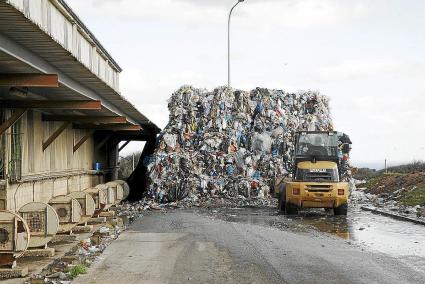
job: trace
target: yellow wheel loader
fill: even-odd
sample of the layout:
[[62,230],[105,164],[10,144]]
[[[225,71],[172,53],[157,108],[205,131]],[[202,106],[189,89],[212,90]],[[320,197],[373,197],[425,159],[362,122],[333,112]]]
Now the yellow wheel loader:
[[275,195],[279,200],[278,205],[280,211],[290,215],[294,214],[298,214],[298,210],[304,208],[318,208],[333,209],[335,215],[347,215],[347,211],[349,194],[349,183],[341,181],[341,166],[344,154],[349,155],[351,141],[343,143],[340,138],[345,135],[337,132],[325,132],[311,131],[309,132],[297,132],[294,137],[295,152],[293,156],[292,177],[284,179],[276,179],[275,184]]

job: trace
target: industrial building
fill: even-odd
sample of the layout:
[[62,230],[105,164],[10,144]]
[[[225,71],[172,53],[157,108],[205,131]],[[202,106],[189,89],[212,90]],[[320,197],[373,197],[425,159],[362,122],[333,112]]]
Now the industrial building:
[[151,149],[159,128],[142,114],[119,93],[119,76],[122,69],[112,57],[64,1],[60,0],[0,0],[0,162],[0,209],[16,211],[26,203],[35,201],[46,202],[53,197],[84,189],[111,180],[117,179],[117,167],[121,141],[127,141],[122,147],[129,141],[150,141],[147,149]]

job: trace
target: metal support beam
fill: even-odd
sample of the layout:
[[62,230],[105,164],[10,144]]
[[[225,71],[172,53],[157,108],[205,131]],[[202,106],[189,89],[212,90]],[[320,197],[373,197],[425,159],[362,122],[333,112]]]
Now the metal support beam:
[[58,76],[57,74],[0,74],[0,86],[3,87],[59,87]]
[[146,141],[151,138],[154,137],[156,137],[156,135],[145,131],[136,132],[134,131],[119,131],[115,132],[116,136],[122,141]]
[[39,109],[59,109],[80,110],[101,110],[101,101],[62,101],[40,100],[5,100],[0,102],[0,107],[7,108],[16,108]]
[[66,115],[46,115],[42,114],[42,120],[45,121],[67,121],[71,122],[92,123],[112,123],[110,124],[117,123],[125,123],[127,122],[126,117],[118,116],[98,116]]
[[74,145],[73,149],[73,153],[75,153],[88,139],[92,134],[93,136],[94,131],[88,131],[84,137],[82,137],[76,145]]
[[7,120],[2,124],[0,126],[0,135],[2,134],[17,121],[24,115],[27,110],[28,109],[17,109],[8,120]]
[[[147,136],[149,137],[156,136],[156,135],[144,129],[143,130],[138,132],[132,131],[118,131],[115,133],[119,136]],[[123,141],[125,140],[124,138]]]
[[122,141],[142,141],[140,142],[148,141],[152,136],[145,135],[137,136],[136,135],[132,136],[131,135],[123,136],[119,135],[121,136],[116,136]]
[[111,133],[109,134],[99,143],[95,146],[95,151],[97,151],[103,147],[109,140],[109,139],[115,134]]
[[[97,93],[83,84],[76,81],[67,75],[67,74],[55,67],[40,56],[30,51],[4,35],[0,32],[0,51],[4,52],[12,57],[16,58],[42,73],[58,74],[59,78],[59,83],[63,86],[93,100],[103,100],[102,106],[124,117],[125,113],[119,109],[111,102],[105,99]],[[132,117],[127,116],[127,119],[132,123],[137,123],[137,120]]]
[[120,152],[122,150],[132,141],[128,140],[130,141],[127,141],[120,147],[118,151]]
[[44,142],[43,143],[42,147],[44,152],[59,135],[69,126],[70,122],[64,122],[48,139]]
[[136,125],[122,124],[123,125],[117,124],[106,124],[102,125],[86,124],[74,124],[74,129],[84,129],[101,130],[120,131],[141,131],[142,129],[140,125]]
[[119,144],[122,140],[118,139],[117,140],[117,141],[113,143],[111,149],[110,147],[109,151],[113,151]]

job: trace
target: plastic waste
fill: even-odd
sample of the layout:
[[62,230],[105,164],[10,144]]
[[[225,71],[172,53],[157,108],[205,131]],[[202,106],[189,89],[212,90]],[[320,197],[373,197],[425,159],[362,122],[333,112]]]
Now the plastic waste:
[[[160,135],[158,146],[153,155],[146,161],[148,170],[149,180],[148,196],[158,202],[166,203],[189,198],[193,204],[200,197],[243,198],[268,198],[273,187],[275,177],[286,177],[291,164],[294,147],[292,140],[295,131],[305,130],[326,131],[334,130],[330,113],[328,97],[312,91],[302,91],[295,93],[259,88],[249,91],[236,90],[221,87],[211,91],[184,86],[172,94],[167,104],[170,112],[168,124]],[[345,179],[349,179],[351,175],[348,153],[341,153],[342,174]],[[348,141],[349,137],[342,137],[343,143]]]

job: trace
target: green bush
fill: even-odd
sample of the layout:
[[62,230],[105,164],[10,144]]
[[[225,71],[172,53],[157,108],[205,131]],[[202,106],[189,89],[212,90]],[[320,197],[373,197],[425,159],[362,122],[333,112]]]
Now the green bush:
[[81,274],[86,274],[87,272],[87,267],[81,264],[78,264],[70,269],[69,272],[70,277],[74,278]]
[[[119,162],[119,172],[118,170],[119,179],[126,179],[132,174],[133,170],[133,153],[122,157],[120,157]],[[135,167],[137,167],[141,154],[141,152],[135,152],[134,155],[134,159]]]

